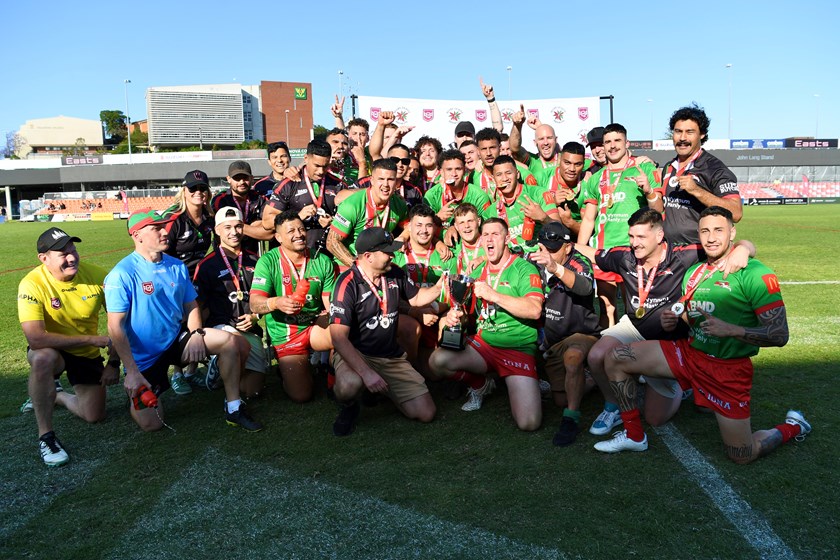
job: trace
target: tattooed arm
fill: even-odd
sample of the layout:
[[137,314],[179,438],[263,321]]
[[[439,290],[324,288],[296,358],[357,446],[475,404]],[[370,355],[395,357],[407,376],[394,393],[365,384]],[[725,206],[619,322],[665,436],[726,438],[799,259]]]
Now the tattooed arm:
[[757,327],[744,327],[728,323],[716,318],[712,317],[704,311],[700,310],[706,319],[700,329],[708,335],[719,337],[733,337],[742,342],[762,347],[777,346],[782,347],[789,341],[789,330],[786,317],[786,309],[783,305],[761,313],[758,317],[762,325]]

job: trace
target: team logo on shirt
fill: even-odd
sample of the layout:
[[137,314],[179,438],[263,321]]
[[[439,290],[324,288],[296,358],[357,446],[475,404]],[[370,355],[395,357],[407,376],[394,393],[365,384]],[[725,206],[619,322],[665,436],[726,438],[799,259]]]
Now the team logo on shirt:
[[483,109],[477,109],[475,112],[475,116],[476,120],[482,122],[486,121],[487,115],[487,110]]
[[776,275],[774,274],[769,274],[761,276],[763,280],[767,288],[769,294],[774,294],[780,292],[780,285]]
[[378,121],[379,115],[381,111],[381,107],[371,107],[370,112],[370,116],[373,121]]
[[287,284],[287,285],[291,283],[291,277],[288,275],[283,275],[283,284]]
[[563,107],[557,106],[551,109],[552,118],[555,123],[562,123],[564,120],[566,111]]
[[589,115],[589,108],[587,107],[578,107],[578,116],[580,120],[584,121],[588,119]]
[[731,288],[729,282],[725,281],[718,281],[714,282],[714,285],[727,290],[731,292]]
[[52,308],[57,310],[61,308],[61,302],[59,298],[51,298],[50,300],[51,306]]
[[153,282],[144,282],[143,281],[142,286],[143,293],[147,295],[151,295],[154,291],[154,286]]
[[405,107],[399,107],[394,110],[395,122],[397,124],[402,125],[407,122],[410,111]]
[[447,110],[447,115],[449,122],[454,124],[460,122],[463,111],[458,108],[451,108]]
[[424,121],[429,122],[433,120],[434,118],[434,109],[423,109],[422,112],[422,117]]

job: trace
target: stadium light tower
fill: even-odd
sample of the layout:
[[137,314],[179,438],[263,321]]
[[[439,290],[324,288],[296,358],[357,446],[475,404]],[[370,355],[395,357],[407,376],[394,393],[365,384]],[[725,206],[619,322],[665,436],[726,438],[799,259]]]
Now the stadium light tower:
[[512,79],[512,66],[508,66],[507,65],[506,70],[508,74],[508,100],[512,99],[511,91]]
[[733,65],[731,63],[727,63],[725,66],[728,71],[728,139],[732,139],[732,69]]
[[125,100],[126,106],[126,113],[128,146],[129,158],[129,165],[131,162],[132,153],[131,138],[131,126],[129,106],[127,91],[128,84],[132,83],[130,79],[124,79]]
[[814,96],[816,99],[816,114],[815,135],[815,139],[819,137],[819,118],[820,98],[820,94],[815,93]]

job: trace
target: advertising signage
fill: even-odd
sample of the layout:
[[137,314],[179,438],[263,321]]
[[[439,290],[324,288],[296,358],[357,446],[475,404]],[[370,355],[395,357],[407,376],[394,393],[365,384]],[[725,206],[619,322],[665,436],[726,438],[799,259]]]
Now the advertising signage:
[[777,149],[785,147],[785,139],[734,139],[730,141],[730,149],[736,150],[739,149]]
[[803,138],[789,138],[785,140],[785,148],[838,148],[838,139],[825,139]]

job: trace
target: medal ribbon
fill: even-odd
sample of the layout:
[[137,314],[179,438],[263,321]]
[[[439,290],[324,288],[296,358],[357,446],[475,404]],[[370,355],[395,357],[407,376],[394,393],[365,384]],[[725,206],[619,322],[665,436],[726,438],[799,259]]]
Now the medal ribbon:
[[638,308],[644,308],[644,304],[652,288],[655,276],[657,275],[659,268],[666,258],[667,254],[667,245],[663,249],[663,250],[660,260],[650,273],[647,282],[643,290],[643,277],[644,269],[641,265],[637,264],[637,284],[639,296],[639,303]]
[[[624,172],[629,168],[635,165],[635,158],[629,156],[623,167],[614,181],[610,181],[610,174],[611,172],[608,165],[604,167],[600,183],[600,189],[602,193],[607,193],[609,197],[607,200],[612,200],[614,203],[614,194]],[[606,214],[608,202],[601,206],[601,210],[602,214]]]
[[[406,252],[406,259],[409,264],[413,264],[416,271],[413,280],[420,283],[421,285],[425,285],[428,277],[431,256],[433,251],[431,249],[421,256],[425,258],[425,262],[414,248],[410,246]],[[422,267],[422,280],[417,269]]]
[[555,153],[550,160],[547,161],[542,159],[539,155],[538,157],[542,165],[542,168],[545,169],[552,165],[556,167],[558,163],[559,153]]
[[387,230],[386,226],[390,216],[390,200],[388,201],[378,224],[376,223],[377,213],[376,207],[373,200],[371,191],[369,187],[367,194],[366,209],[366,223],[371,225],[367,227],[380,227]]
[[480,177],[480,185],[482,190],[486,193],[493,199],[496,199],[498,196],[498,190],[494,181],[491,176],[488,175],[484,169],[482,169]]
[[[513,262],[516,257],[516,254],[511,254],[505,263],[501,266],[496,275],[493,283],[491,284],[489,280],[490,262],[487,261],[480,277],[479,280],[483,281],[491,285],[491,288],[496,292],[500,281],[501,277],[508,266]],[[487,308],[489,313],[489,306],[482,299],[482,308]]]
[[[294,283],[290,282],[290,286],[289,293],[293,293],[298,283],[304,276],[308,260],[308,252],[304,251],[304,261],[302,266],[299,270],[291,259],[287,256],[281,247],[279,247],[278,251],[280,255],[281,267],[284,276],[288,274],[294,279]],[[282,283],[282,296],[288,295],[285,288],[286,284]]]
[[457,270],[458,274],[462,274],[465,269],[464,265],[470,262],[476,258],[481,247],[480,240],[472,247],[474,251],[470,255],[469,246],[463,241],[457,263]]
[[376,298],[380,305],[381,317],[386,317],[387,315],[388,294],[387,287],[387,283],[384,276],[380,276],[380,280],[382,295],[380,298],[377,288],[360,267],[355,266],[370,289],[374,297]]
[[667,185],[672,175],[674,175],[671,170],[676,168],[676,172],[675,176],[679,177],[685,174],[689,169],[693,167],[694,161],[700,156],[703,151],[702,147],[696,152],[682,168],[678,168],[679,160],[674,160],[669,167],[668,173],[663,179],[662,185]]
[[242,263],[244,250],[243,252],[241,249],[237,257],[237,262],[238,268],[235,274],[223,248],[224,247],[219,247],[219,251],[226,268],[230,274],[232,280],[237,291],[237,292],[241,292],[240,281],[240,276],[243,270]]
[[685,293],[678,301],[679,303],[684,304],[688,301],[701,283],[710,278],[718,271],[718,265],[709,265],[708,263],[698,267],[688,280]]
[[507,213],[507,208],[514,205],[518,198],[521,193],[523,188],[523,184],[518,184],[516,189],[514,193],[513,200],[509,205],[505,203],[505,197],[500,192],[496,202],[497,210],[498,217],[502,219],[508,224]]
[[322,205],[324,196],[324,189],[323,185],[319,187],[320,194],[316,197],[313,186],[309,178],[305,168],[304,167],[303,173],[306,187],[311,197],[313,202],[316,206],[316,208],[320,209]]

